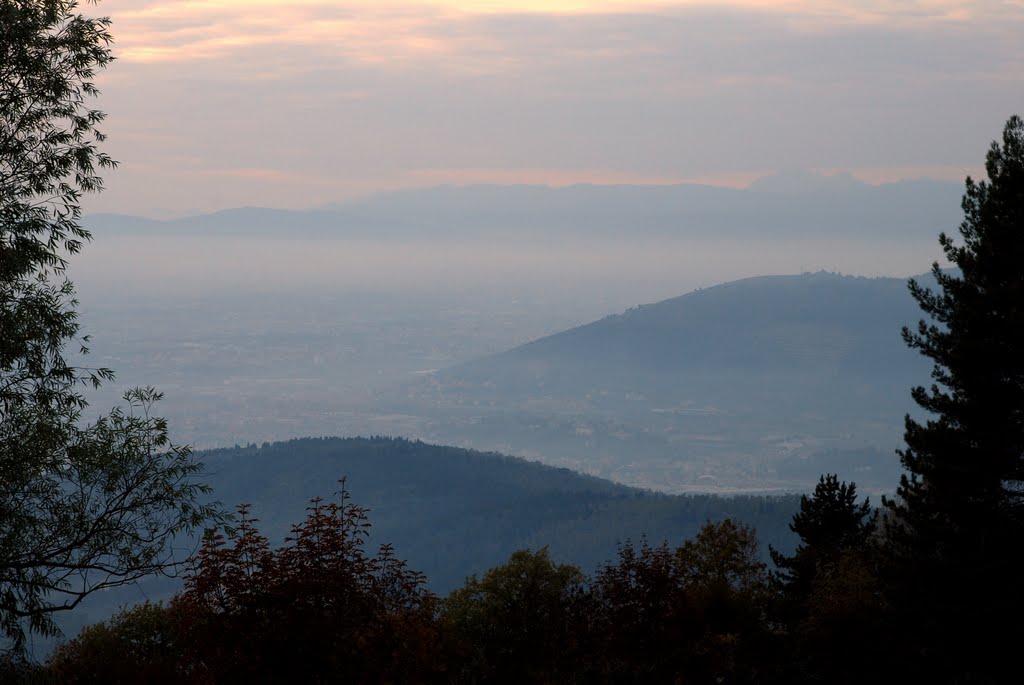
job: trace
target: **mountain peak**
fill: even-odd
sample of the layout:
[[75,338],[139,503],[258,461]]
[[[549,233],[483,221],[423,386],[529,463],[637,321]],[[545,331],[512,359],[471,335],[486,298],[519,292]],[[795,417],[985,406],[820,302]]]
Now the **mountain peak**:
[[845,190],[867,186],[847,171],[830,175],[819,174],[811,171],[794,169],[777,172],[757,179],[748,186],[749,190],[761,192],[782,193],[796,193]]

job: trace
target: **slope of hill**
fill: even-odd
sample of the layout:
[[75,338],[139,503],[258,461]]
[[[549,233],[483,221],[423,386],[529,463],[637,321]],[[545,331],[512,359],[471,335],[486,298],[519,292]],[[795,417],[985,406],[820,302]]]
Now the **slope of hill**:
[[[800,504],[796,496],[753,497],[671,496],[634,489],[604,480],[495,453],[483,453],[401,439],[374,437],[370,438],[311,438],[198,452],[208,470],[203,479],[214,488],[213,496],[231,510],[244,502],[273,545],[281,542],[294,524],[301,522],[312,497],[333,498],[340,477],[347,476],[351,502],[370,509],[370,550],[383,543],[392,544],[398,557],[426,575],[430,589],[441,595],[462,584],[468,575],[479,574],[506,561],[515,549],[549,547],[554,559],[579,565],[586,574],[614,558],[617,544],[629,541],[678,544],[694,535],[706,521],[729,517],[757,528],[763,557],[769,544],[789,552],[797,542],[787,526]],[[104,619],[125,606],[144,600],[166,600],[180,588],[181,579],[155,577],[89,597],[79,610],[57,617],[66,635],[74,635],[86,625]],[[198,546],[197,540],[178,540],[177,555],[182,559]],[[56,640],[40,639],[33,645],[37,658],[52,650]]]
[[[689,392],[706,396],[734,396],[736,382],[773,376],[824,381],[858,378],[903,386],[920,377],[921,366],[901,341],[900,328],[920,317],[903,279],[853,277],[819,272],[800,276],[766,276],[731,282],[653,304],[645,305],[523,345],[510,351],[441,371],[438,378],[450,382],[485,384],[497,392],[543,388],[548,392],[579,396],[581,386],[590,391],[609,386],[646,394]],[[736,376],[731,385],[714,380]],[[846,388],[835,387],[836,395],[845,394]],[[703,380],[694,388],[693,379]]]
[[516,548],[549,546],[554,557],[576,563],[589,573],[614,556],[617,543],[643,536],[656,543],[665,540],[677,543],[695,534],[705,521],[731,517],[757,527],[764,543],[789,548],[793,542],[786,526],[798,504],[796,497],[763,497],[669,496],[633,489],[596,478],[511,457],[390,438],[307,439],[202,452],[217,499],[229,506],[248,503],[267,536],[280,541],[291,525],[302,519],[310,497],[330,497],[338,488],[337,480],[345,474],[353,502],[371,508],[372,543],[393,543],[399,555],[428,576],[432,588],[441,593],[460,584],[470,573],[479,573],[504,561]]
[[647,485],[687,487],[717,483],[750,487],[807,487],[819,474],[818,456],[831,463],[849,456],[847,477],[865,480],[878,489],[894,488],[898,468],[891,450],[898,446],[903,414],[912,409],[909,387],[928,381],[929,366],[902,344],[900,329],[920,317],[903,279],[852,277],[821,273],[799,276],[769,276],[736,281],[631,310],[482,359],[440,371],[407,391],[422,412],[433,412],[438,421],[431,439],[539,456],[609,477]]

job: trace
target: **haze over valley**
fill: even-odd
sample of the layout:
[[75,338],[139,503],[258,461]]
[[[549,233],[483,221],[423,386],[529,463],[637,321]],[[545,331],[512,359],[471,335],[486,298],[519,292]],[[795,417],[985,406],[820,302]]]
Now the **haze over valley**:
[[[739,190],[705,187],[451,187],[391,193],[309,212],[248,209],[163,221],[100,214],[86,219],[98,238],[74,266],[95,362],[118,369],[118,380],[103,397],[113,402],[116,389],[146,382],[160,387],[176,438],[202,448],[321,435],[395,435],[516,454],[635,485],[674,492],[805,490],[824,468],[848,472],[870,490],[892,488],[902,414],[910,408],[909,387],[928,372],[902,345],[898,330],[918,317],[904,280],[927,269],[937,225],[955,225],[959,187],[951,182],[921,181],[872,186],[847,177],[782,172]],[[872,279],[817,275],[712,286],[751,276],[819,271],[877,277]],[[550,351],[549,358],[530,360],[513,348],[593,322],[597,324],[522,348]]]
[[0,0],[0,683],[207,683],[692,684],[1002,683],[1018,671],[1024,594],[1018,575],[1024,516],[1024,117],[1024,2],[980,0],[287,0]]

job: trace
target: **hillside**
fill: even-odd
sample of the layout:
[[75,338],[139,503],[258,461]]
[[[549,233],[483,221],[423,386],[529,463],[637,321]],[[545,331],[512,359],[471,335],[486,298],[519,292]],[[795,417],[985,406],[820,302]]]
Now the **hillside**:
[[827,464],[880,490],[894,487],[897,470],[892,451],[898,445],[903,415],[912,408],[909,387],[927,381],[929,366],[902,344],[900,329],[920,317],[903,279],[854,277],[818,272],[799,276],[768,276],[732,282],[630,310],[484,358],[440,371],[407,391],[423,413],[433,411],[438,423],[432,439],[534,455],[621,480],[643,471],[655,481],[685,489],[692,486],[807,487]]
[[[213,487],[212,497],[229,510],[246,503],[260,530],[276,545],[305,517],[310,498],[332,499],[341,477],[346,475],[353,503],[370,508],[371,546],[390,543],[411,568],[425,573],[431,590],[441,595],[462,584],[468,575],[480,574],[506,561],[515,549],[549,547],[553,558],[578,565],[588,574],[615,557],[617,545],[630,540],[667,541],[675,545],[694,535],[705,522],[730,517],[758,528],[762,555],[767,557],[767,544],[789,551],[796,543],[787,525],[798,508],[797,496],[766,497],[672,496],[634,489],[601,479],[516,458],[394,438],[310,438],[197,452],[198,459],[207,465],[203,480]],[[122,607],[144,600],[165,600],[180,589],[180,579],[152,577],[135,584],[91,596],[78,611],[58,617],[65,634],[73,635],[89,623],[105,619]],[[180,560],[197,548],[197,540],[178,540],[175,545]],[[35,647],[38,655],[48,653],[56,641],[38,640]]]
[[788,547],[791,543],[787,523],[797,507],[797,497],[763,497],[667,496],[638,490],[573,472],[504,456],[398,439],[377,437],[305,439],[201,453],[217,498],[229,507],[248,502],[263,531],[273,540],[281,540],[292,524],[302,519],[310,497],[330,497],[338,488],[336,480],[345,475],[354,502],[370,508],[373,543],[391,542],[412,567],[426,573],[433,590],[443,592],[458,585],[471,573],[480,573],[505,560],[515,549],[549,546],[554,557],[580,565],[587,573],[614,556],[617,544],[628,539],[679,542],[695,533],[705,521],[732,517],[758,527],[764,544]]
[[[857,378],[902,387],[920,378],[920,366],[901,341],[900,328],[920,316],[908,293],[905,279],[856,277],[819,273],[799,276],[767,276],[735,281],[633,309],[479,360],[449,368],[437,375],[444,382],[485,385],[499,393],[544,389],[547,393],[580,396],[606,386],[656,396],[730,397],[736,393],[735,383],[777,376],[809,381]],[[716,378],[730,378],[730,383],[716,382]]]

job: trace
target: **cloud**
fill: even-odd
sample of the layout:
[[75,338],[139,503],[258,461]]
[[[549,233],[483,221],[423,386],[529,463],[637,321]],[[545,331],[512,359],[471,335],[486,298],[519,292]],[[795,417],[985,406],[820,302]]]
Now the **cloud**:
[[595,17],[614,22],[623,17],[648,17],[671,23],[678,21],[704,21],[715,16],[750,17],[781,23],[787,34],[828,33],[859,26],[911,32],[926,32],[942,26],[974,29],[1007,21],[1020,25],[1020,19],[1002,3],[908,2],[815,2],[740,0],[721,2],[605,2],[590,0],[562,0],[466,2],[427,0],[399,2],[327,2],[323,0],[294,0],[289,3],[233,0],[165,0],[140,4],[124,0],[108,1],[105,6],[117,19],[120,55],[127,61],[187,61],[224,59],[236,49],[252,46],[306,45],[332,49],[336,56],[374,63],[400,64],[406,59],[457,55],[467,59],[481,53],[494,53],[493,46],[532,37],[516,31],[515,26],[560,26]]
[[[1020,3],[917,1],[588,2],[581,0],[522,2],[259,0],[104,0],[99,9],[112,15],[119,59],[104,77],[102,107],[110,112],[111,152],[127,166],[161,168],[160,183],[141,190],[145,177],[111,176],[106,204],[150,202],[158,189],[168,197],[158,205],[258,204],[268,193],[287,206],[313,205],[367,190],[446,179],[514,179],[559,182],[629,179],[748,179],[778,168],[861,169],[879,179],[903,170],[927,170],[947,178],[951,169],[972,168],[1009,113],[1024,110],[1024,12]],[[237,170],[263,170],[245,178]],[[255,198],[245,202],[246,182]]]

